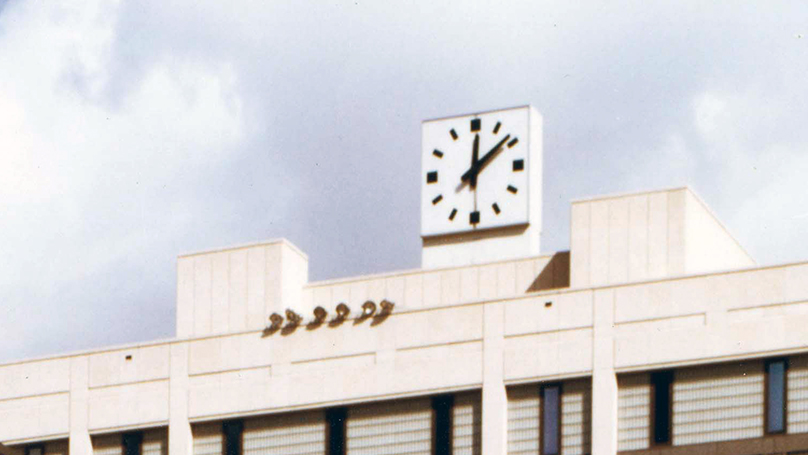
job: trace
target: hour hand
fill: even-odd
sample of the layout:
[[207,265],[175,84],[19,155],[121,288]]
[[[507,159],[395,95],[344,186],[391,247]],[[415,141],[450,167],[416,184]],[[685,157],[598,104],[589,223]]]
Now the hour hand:
[[[472,156],[471,169],[473,169],[477,166],[479,155],[479,134],[476,134],[474,139]],[[470,177],[470,185],[472,189],[476,189],[477,177],[477,172],[474,172]]]
[[473,176],[475,181],[478,174],[487,163],[489,161],[499,152],[503,144],[510,139],[510,135],[507,135],[500,141],[479,160],[474,163],[471,168],[464,173],[461,177],[461,181],[465,182]]

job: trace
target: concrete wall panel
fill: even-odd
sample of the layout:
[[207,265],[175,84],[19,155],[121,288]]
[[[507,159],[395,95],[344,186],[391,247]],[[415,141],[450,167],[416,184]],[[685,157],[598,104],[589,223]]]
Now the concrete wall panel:
[[0,366],[0,400],[11,398],[47,394],[68,391],[70,386],[69,379],[69,370],[70,360],[66,358],[29,362]]
[[89,401],[89,427],[90,431],[131,425],[137,425],[147,423],[167,422],[169,417],[169,382],[165,380],[100,388],[90,390]]
[[212,255],[203,255],[194,257],[194,335],[203,335],[211,333],[211,316],[212,307],[211,303]]
[[256,332],[245,334],[196,340],[189,342],[189,374],[193,375],[270,365],[272,361],[273,344]]
[[177,298],[176,321],[176,332],[178,337],[188,337],[193,335],[194,331],[194,263],[193,258],[184,258],[182,257],[177,259]]
[[478,267],[471,267],[460,269],[460,301],[472,301],[480,298],[479,291],[480,272]]
[[245,249],[232,252],[229,256],[229,278],[228,289],[229,327],[230,331],[235,332],[244,331],[247,327],[247,253]]
[[[505,306],[505,335],[509,336],[553,331],[592,326],[592,295],[590,291],[581,291],[554,295],[549,295],[510,302]],[[545,304],[552,303],[549,307]]]
[[648,247],[648,259],[649,271],[648,278],[654,278],[663,277],[668,275],[668,231],[669,227],[668,218],[668,200],[667,193],[653,193],[648,196],[649,207],[648,210],[648,238],[649,242]]
[[229,254],[224,253],[214,255],[211,259],[212,260],[211,309],[211,333],[225,333],[230,331],[229,284],[230,277],[229,264]]
[[628,260],[628,275],[627,279],[631,281],[637,281],[646,279],[649,275],[649,265],[648,261],[649,249],[649,243],[648,239],[649,231],[648,195],[641,195],[628,198],[629,211]]
[[441,294],[440,305],[449,305],[457,303],[460,299],[460,271],[455,269],[456,270],[449,270],[441,272]]
[[592,367],[592,329],[577,329],[572,330],[506,338],[504,350],[504,371],[506,381],[525,380],[576,374],[590,374]]
[[[425,312],[407,313],[392,317],[382,324],[392,326],[395,331],[395,345],[397,349],[436,345],[437,344],[462,342],[482,339],[483,321],[483,310],[481,305],[449,308]],[[390,328],[379,327],[379,330],[390,330]]]
[[404,303],[407,309],[419,309],[423,307],[424,289],[423,276],[419,274],[415,275],[407,275],[404,280],[405,284],[404,288],[405,290],[405,294]]
[[265,318],[266,291],[265,274],[266,259],[265,254],[265,248],[250,248],[247,252],[247,328],[254,330],[262,328],[266,325]]
[[608,227],[609,219],[609,200],[592,201],[590,211],[590,258],[589,262],[590,274],[590,285],[594,286],[607,284],[609,277],[609,264],[610,260],[609,255],[609,229],[604,227]]
[[441,301],[441,272],[429,272],[422,275],[423,291],[423,295],[422,308],[432,307],[439,306]]
[[[302,369],[292,368],[288,375],[266,368],[191,377],[189,408],[191,419],[237,412],[250,412],[279,408],[321,406],[327,403],[331,405],[347,401],[395,396],[397,394],[424,393],[445,388],[481,385],[482,357],[482,346],[479,342],[405,350],[397,353],[394,363],[369,365],[364,356],[342,360],[328,360],[329,368],[321,368],[313,362]],[[340,364],[340,374],[334,374],[330,368]]]
[[609,263],[608,272],[608,279],[609,283],[620,283],[628,280],[629,262],[629,238],[631,234],[629,220],[629,200],[626,198],[619,198],[609,202],[609,227],[608,231],[609,239],[608,243],[609,253],[608,259]]
[[67,392],[49,395],[35,396],[24,398],[0,401],[0,441],[10,441],[64,434],[69,432],[69,396]]
[[590,204],[572,204],[571,209],[571,240],[570,238],[571,254],[570,260],[571,266],[571,284],[572,288],[586,287],[590,285],[591,281],[591,274],[590,263],[591,251],[590,246],[591,242],[590,235]]
[[633,334],[619,335],[615,340],[615,367],[619,369],[648,365],[695,362],[710,359],[718,360],[786,350],[799,350],[808,344],[808,331],[803,330],[808,322],[808,314],[765,318],[765,323],[759,320],[746,321],[720,326],[708,326],[664,331],[660,330]]
[[95,354],[89,357],[89,384],[90,388],[163,379],[169,378],[169,344],[153,346],[139,347]]

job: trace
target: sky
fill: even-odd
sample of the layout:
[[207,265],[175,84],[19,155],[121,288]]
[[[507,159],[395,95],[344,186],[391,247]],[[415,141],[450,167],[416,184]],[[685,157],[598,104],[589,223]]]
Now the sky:
[[543,1],[241,1],[42,1],[0,0],[0,334],[0,362],[175,336],[176,255],[285,236],[308,254],[312,281],[419,267],[420,263],[420,127],[424,119],[527,104],[535,106],[544,117],[543,252],[569,249],[569,201],[585,196],[690,185],[761,265],[808,260],[808,3],[788,1],[567,2]]

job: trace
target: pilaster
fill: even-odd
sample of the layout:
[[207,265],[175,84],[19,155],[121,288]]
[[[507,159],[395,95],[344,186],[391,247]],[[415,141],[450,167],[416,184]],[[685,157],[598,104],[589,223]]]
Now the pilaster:
[[507,397],[504,382],[504,363],[503,359],[504,343],[504,303],[495,303],[484,305],[483,356],[482,420],[483,435],[482,440],[482,453],[489,455],[505,455],[507,451]]
[[592,455],[613,455],[617,453],[617,426],[618,392],[614,364],[614,291],[610,289],[595,291],[593,297],[593,318],[594,324],[593,353],[592,400]]
[[170,346],[170,374],[169,385],[170,389],[169,428],[169,454],[174,455],[193,455],[193,444],[191,428],[188,417],[188,393],[189,387],[188,364],[188,345],[184,343],[175,343]]
[[69,437],[69,451],[71,455],[92,455],[92,445],[88,429],[89,413],[89,358],[86,356],[73,357],[70,361],[70,414]]

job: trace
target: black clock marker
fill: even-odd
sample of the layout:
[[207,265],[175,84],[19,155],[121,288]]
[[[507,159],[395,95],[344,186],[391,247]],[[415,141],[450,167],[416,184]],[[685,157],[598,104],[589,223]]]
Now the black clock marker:
[[515,194],[517,193],[518,189],[515,187],[511,185],[508,185],[507,190],[512,193]]
[[438,158],[442,158],[444,154],[440,151],[436,149],[433,151],[433,155],[437,157]]
[[476,132],[480,131],[481,127],[481,120],[479,119],[472,119],[470,123],[470,126],[471,132]]
[[432,171],[427,173],[427,182],[428,184],[437,183],[438,179],[438,172],[436,171]]
[[453,140],[457,140],[458,138],[458,136],[455,130],[453,129],[451,129],[450,131],[451,137],[452,135]]
[[511,148],[518,143],[518,138],[515,138],[512,140],[507,144],[508,148]]
[[475,225],[473,224],[478,224],[480,221],[480,212],[478,211],[472,211],[474,212],[470,212],[470,224]]
[[432,200],[432,204],[435,205],[441,201],[443,197],[442,195],[439,195]]
[[493,130],[493,134],[498,134],[498,132],[501,126],[501,122],[497,122]]
[[491,204],[494,211],[497,215],[500,214],[501,211],[497,203]]
[[455,208],[453,208],[448,218],[451,222],[454,219],[457,213],[457,209]]
[[513,171],[516,172],[524,170],[524,160],[522,159],[516,159],[518,160],[513,160]]

